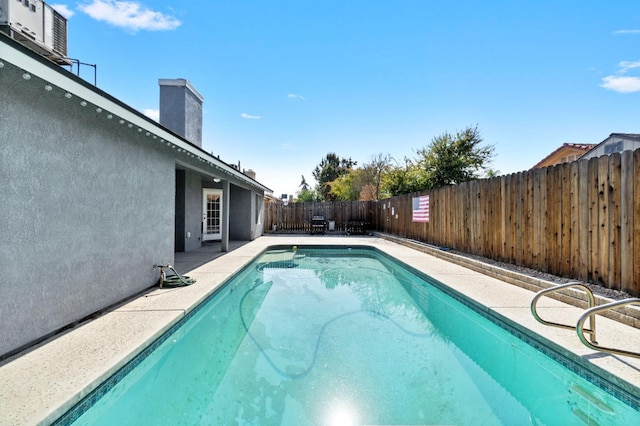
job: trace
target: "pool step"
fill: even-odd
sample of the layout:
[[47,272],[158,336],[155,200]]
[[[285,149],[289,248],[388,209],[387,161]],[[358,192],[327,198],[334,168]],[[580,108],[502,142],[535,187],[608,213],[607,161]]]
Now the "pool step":
[[600,426],[600,422],[599,424],[592,416],[590,416],[580,409],[575,407],[572,410],[573,415],[578,419],[584,424],[588,426]]
[[[583,423],[588,426],[593,426],[600,425],[603,420],[607,424],[609,423],[606,418],[615,416],[615,411],[611,406],[576,383],[572,383],[569,388],[569,391],[580,398],[572,409],[573,415]],[[586,407],[586,412],[581,406],[585,406],[585,401],[587,405]]]
[[611,415],[615,415],[615,411],[612,407],[577,384],[573,383],[569,389],[589,402],[593,406],[602,412]]

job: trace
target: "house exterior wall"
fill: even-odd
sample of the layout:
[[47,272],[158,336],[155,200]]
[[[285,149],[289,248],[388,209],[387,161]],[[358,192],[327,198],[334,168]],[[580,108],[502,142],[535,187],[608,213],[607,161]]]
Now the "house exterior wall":
[[547,167],[568,162],[574,161],[581,157],[585,152],[585,150],[578,149],[569,147],[564,147],[542,162],[538,163],[535,168]]
[[252,226],[248,224],[252,224],[251,215],[252,211],[251,207],[252,197],[252,191],[241,188],[232,185],[230,188],[230,193],[229,216],[234,219],[229,222],[229,235],[231,240],[254,240]]
[[[236,226],[243,239],[254,239],[263,233],[251,220],[253,212],[249,194],[263,194],[268,188],[113,97],[0,33],[0,252],[0,268],[4,278],[0,285],[0,317],[6,320],[0,324],[0,360],[86,317],[131,297],[157,283],[159,271],[154,265],[174,262],[174,250],[190,250],[201,245],[202,187],[210,183],[224,189],[225,200],[239,193],[237,208],[249,208],[251,213],[237,212],[237,218],[227,214],[223,220]],[[222,234],[222,250],[227,250],[229,234],[226,227]]]
[[176,185],[175,192],[175,235],[174,239],[175,243],[175,252],[185,252],[186,227],[185,222],[185,204],[186,170],[176,170],[175,185]]
[[34,77],[26,83],[19,69],[6,66],[0,71],[0,178],[3,183],[0,187],[0,266],[3,276],[0,289],[0,357],[105,307],[129,297],[156,283],[159,274],[154,264],[172,262],[174,250],[174,217],[175,163],[169,152],[150,148],[142,135],[99,113],[90,106],[81,106],[78,98],[67,99],[59,89],[44,91],[44,82]]
[[202,178],[197,174],[187,170],[185,205],[186,216],[185,227],[185,251],[189,251],[197,248],[201,246],[202,228],[203,201],[202,188]]
[[605,155],[609,155],[616,152],[620,152],[630,150],[634,150],[640,148],[640,141],[637,137],[629,138],[619,134],[612,134],[607,138],[579,159],[585,159],[596,158]]
[[253,191],[239,187],[231,186],[230,193],[231,193],[230,206],[230,217],[234,219],[230,223],[230,238],[233,240],[252,240],[263,235],[264,231],[264,193]]

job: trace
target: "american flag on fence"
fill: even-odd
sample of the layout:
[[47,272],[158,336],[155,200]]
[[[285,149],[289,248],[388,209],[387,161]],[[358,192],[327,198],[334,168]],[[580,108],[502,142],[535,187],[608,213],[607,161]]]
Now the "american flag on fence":
[[413,222],[429,222],[429,195],[424,195],[417,197],[413,197],[413,205],[412,214]]

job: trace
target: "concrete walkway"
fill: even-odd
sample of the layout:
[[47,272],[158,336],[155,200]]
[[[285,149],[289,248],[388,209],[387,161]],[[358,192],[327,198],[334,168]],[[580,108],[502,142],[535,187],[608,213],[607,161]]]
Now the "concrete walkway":
[[[213,245],[205,247],[191,258],[176,256],[176,266],[181,273],[186,272],[199,281],[193,286],[170,289],[156,289],[102,316],[61,335],[0,366],[0,425],[50,424],[72,407],[207,297],[231,275],[270,245],[310,245],[373,246],[434,278],[484,305],[488,311],[500,314],[515,326],[526,328],[548,340],[548,344],[578,358],[583,365],[609,376],[614,383],[640,398],[640,360],[592,352],[580,343],[575,332],[542,326],[533,319],[529,305],[534,294],[530,291],[391,241],[372,237],[288,236],[266,236],[245,244],[237,244],[233,251],[221,254]],[[640,351],[640,330],[600,317],[598,321],[600,344]],[[583,310],[545,297],[539,304],[541,315],[553,320],[574,324]]]
[[247,241],[229,241],[229,252],[221,252],[221,242],[205,242],[200,248],[187,252],[175,253],[173,266],[179,274],[184,275],[213,260],[227,254],[248,243]]

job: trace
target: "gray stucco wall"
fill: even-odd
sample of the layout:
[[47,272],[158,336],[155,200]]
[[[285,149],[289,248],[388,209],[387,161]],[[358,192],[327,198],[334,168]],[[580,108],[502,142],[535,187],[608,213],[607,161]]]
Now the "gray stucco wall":
[[160,123],[198,146],[202,146],[202,103],[186,86],[160,85]]
[[157,281],[158,271],[153,264],[173,262],[175,165],[168,153],[153,147],[136,132],[96,112],[91,105],[82,107],[78,98],[66,99],[57,87],[51,93],[43,90],[44,82],[34,77],[28,82],[21,79],[19,70],[6,67],[0,73],[0,227],[0,269],[4,277],[0,282],[0,356],[149,287]]
[[175,252],[185,252],[185,178],[185,170],[176,170],[175,186],[176,184],[175,193]]
[[185,124],[185,133],[183,137],[199,146],[202,146],[202,104],[194,94],[187,90],[185,98],[185,115],[187,118]]
[[[185,251],[189,251],[201,246],[202,228],[202,178],[197,174],[193,172],[187,171],[186,175],[185,214]],[[189,232],[189,237],[186,236]]]
[[231,185],[230,219],[230,238],[233,240],[253,240],[263,235],[264,231],[264,193],[250,190],[243,188]]
[[231,185],[230,190],[230,198],[229,211],[230,209],[229,235],[231,240],[250,240],[254,239],[252,230],[253,226],[251,202],[252,204],[252,191]]

